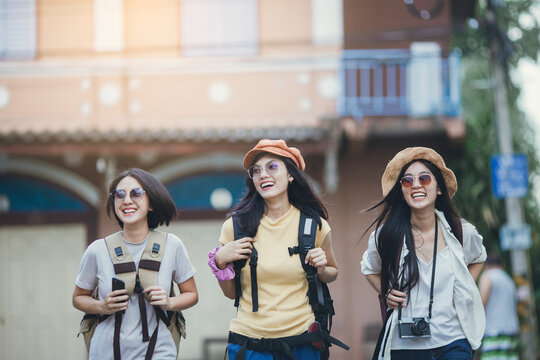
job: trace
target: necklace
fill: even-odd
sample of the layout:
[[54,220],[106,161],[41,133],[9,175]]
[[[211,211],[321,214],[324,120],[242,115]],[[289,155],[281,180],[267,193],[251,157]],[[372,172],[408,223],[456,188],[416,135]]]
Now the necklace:
[[418,253],[422,255],[422,258],[426,260],[427,262],[431,261],[431,258],[425,254],[422,250],[423,249],[418,248],[414,248],[418,251],[417,253],[418,255]]
[[[413,237],[418,238],[422,240],[422,243],[419,245],[417,246],[415,243],[415,248],[418,249],[420,249],[424,244],[424,240],[423,233],[420,231],[416,229],[414,229],[411,225],[411,229],[413,232]],[[416,235],[415,233],[416,231]]]
[[[413,237],[417,239],[421,239],[421,244],[418,245],[414,244],[415,250],[417,250],[417,254],[423,255],[421,257],[427,261],[431,261],[433,259],[431,258],[425,254],[421,248],[423,247],[425,240],[423,234],[423,232],[419,230],[412,227],[412,225],[411,224],[411,228],[413,235]],[[434,231],[437,232],[437,226]],[[436,246],[436,243],[434,243],[434,246]],[[435,236],[437,235],[436,233]]]
[[421,255],[423,256],[421,257],[427,261],[431,261],[430,259],[421,249],[425,242],[423,234],[420,230],[414,229],[411,225],[411,229],[413,232],[413,237],[421,240],[422,241],[420,245],[415,244],[414,246],[416,251]]

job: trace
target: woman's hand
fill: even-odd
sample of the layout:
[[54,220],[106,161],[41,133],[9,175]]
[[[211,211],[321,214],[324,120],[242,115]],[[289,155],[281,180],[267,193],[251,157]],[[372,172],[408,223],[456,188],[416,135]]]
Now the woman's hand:
[[172,310],[171,302],[167,292],[163,287],[159,286],[151,286],[145,289],[144,288],[144,293],[148,295],[148,298],[151,306],[159,306],[166,310]]
[[321,248],[312,248],[307,254],[305,259],[305,263],[315,267],[317,268],[318,275],[319,274],[323,273],[325,269],[328,262],[327,260],[325,251]]
[[401,303],[403,307],[405,307],[406,295],[406,294],[402,292],[395,289],[391,289],[386,296],[386,304],[388,308],[396,309],[397,308],[399,303]]
[[244,238],[234,241],[228,243],[221,248],[215,255],[215,261],[218,268],[223,269],[227,266],[227,264],[237,260],[244,259],[248,259],[252,252],[253,247],[252,243],[256,241],[254,238],[248,237],[244,237]]
[[126,310],[128,305],[128,300],[129,298],[125,289],[116,290],[109,293],[105,299],[101,303],[101,314],[113,314],[119,311]]

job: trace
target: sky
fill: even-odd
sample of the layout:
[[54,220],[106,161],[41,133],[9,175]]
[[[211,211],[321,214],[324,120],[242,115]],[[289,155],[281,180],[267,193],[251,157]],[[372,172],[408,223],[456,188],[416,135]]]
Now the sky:
[[531,123],[535,124],[537,132],[537,139],[540,140],[540,65],[530,60],[522,60],[519,64],[518,68],[519,80],[522,91],[519,101],[522,109],[526,114]]
[[[540,158],[540,65],[530,60],[521,60],[517,70],[518,80],[522,90],[519,101],[521,108],[525,113],[529,121],[534,127],[536,131],[536,146]],[[536,179],[537,186],[536,193],[538,199],[540,200],[540,179]]]
[[[540,159],[540,65],[530,60],[521,60],[518,66],[517,72],[519,77],[519,82],[522,90],[520,98],[518,101],[530,122],[533,125],[536,132],[536,147]],[[529,28],[533,26],[535,22],[540,24],[540,2],[538,1],[530,8],[530,12],[522,15],[519,19],[520,26],[524,28]],[[540,202],[540,176],[535,179],[536,185],[536,195]],[[511,39],[513,37],[512,31],[508,34]],[[519,31],[515,35],[520,36]]]

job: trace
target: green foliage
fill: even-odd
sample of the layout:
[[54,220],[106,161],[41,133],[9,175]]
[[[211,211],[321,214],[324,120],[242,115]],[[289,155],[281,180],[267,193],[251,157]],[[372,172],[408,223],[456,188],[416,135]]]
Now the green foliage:
[[[463,51],[463,115],[466,122],[466,138],[463,148],[448,159],[449,166],[454,169],[459,181],[459,190],[455,198],[455,202],[463,217],[475,225],[484,237],[484,242],[489,252],[499,252],[499,229],[506,221],[506,213],[504,201],[495,198],[492,192],[490,173],[490,157],[498,153],[497,136],[491,75],[491,56],[489,48],[489,39],[496,34],[484,21],[486,13],[486,2],[479,1],[477,9],[477,18],[480,25],[477,29],[469,28],[455,36],[454,45]],[[530,190],[527,196],[522,199],[524,222],[530,225],[532,231],[533,245],[530,251],[535,297],[536,309],[540,311],[540,264],[535,259],[540,259],[540,223],[538,199],[535,195],[533,179],[540,178],[540,164],[537,152],[534,130],[520,109],[517,101],[520,91],[518,84],[514,84],[508,76],[507,88],[509,109],[511,118],[514,152],[527,154],[528,160],[530,183]],[[540,45],[539,37],[540,31],[538,21],[531,16],[536,2],[529,0],[504,1],[504,6],[497,10],[497,23],[501,34],[509,34],[513,41],[508,40],[503,47],[507,50],[508,75],[517,65],[520,59],[529,58],[536,61]]]

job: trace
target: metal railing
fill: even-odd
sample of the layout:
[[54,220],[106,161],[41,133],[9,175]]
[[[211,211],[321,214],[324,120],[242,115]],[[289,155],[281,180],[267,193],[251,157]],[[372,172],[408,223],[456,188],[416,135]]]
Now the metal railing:
[[383,50],[344,50],[340,69],[341,85],[341,92],[339,100],[339,115],[344,116],[352,116],[360,120],[363,116],[399,116],[416,117],[439,116],[459,116],[461,112],[460,54],[454,51],[447,56],[442,56],[439,51],[414,52],[404,49],[385,49]]

